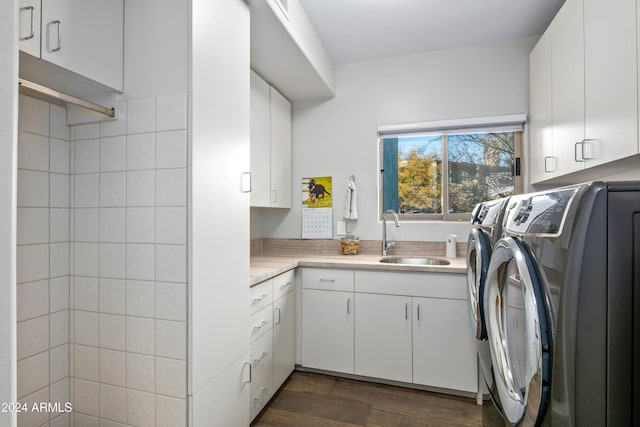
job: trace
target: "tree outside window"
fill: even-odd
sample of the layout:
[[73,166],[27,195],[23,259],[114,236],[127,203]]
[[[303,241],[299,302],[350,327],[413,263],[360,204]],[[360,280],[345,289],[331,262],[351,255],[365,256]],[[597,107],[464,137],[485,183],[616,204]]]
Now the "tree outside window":
[[494,132],[490,133],[468,133],[437,135],[415,135],[404,137],[382,138],[382,163],[383,167],[382,186],[383,211],[387,209],[394,209],[400,214],[412,219],[461,219],[461,215],[469,214],[477,203],[507,196],[514,193],[514,177],[512,172],[515,156],[515,137],[522,132]]

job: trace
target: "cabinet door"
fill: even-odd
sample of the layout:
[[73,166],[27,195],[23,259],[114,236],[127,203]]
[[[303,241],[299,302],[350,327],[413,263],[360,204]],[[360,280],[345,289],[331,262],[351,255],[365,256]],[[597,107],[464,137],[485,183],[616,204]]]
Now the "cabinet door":
[[251,385],[249,381],[250,377],[249,356],[247,352],[238,360],[233,363],[202,388],[196,391],[191,399],[192,403],[191,420],[193,426],[248,426],[250,422],[248,408],[250,404],[249,399]]
[[355,293],[357,311],[355,322],[355,374],[365,376],[412,383],[412,344],[411,297],[386,295]]
[[124,22],[123,0],[45,0],[42,5],[42,46],[41,55],[43,59],[119,91],[123,91],[123,44]]
[[354,373],[354,313],[355,309],[354,294],[350,292],[343,292],[302,289],[302,362],[303,366],[313,368],[345,373]]
[[250,83],[251,81],[250,101],[251,109],[250,114],[251,130],[250,141],[251,146],[250,159],[250,168],[252,176],[250,203],[255,207],[270,207],[271,188],[270,177],[270,101],[270,85],[254,72],[251,71]]
[[557,164],[556,175],[561,175],[577,171],[584,168],[586,163],[582,158],[582,141],[585,137],[584,107],[585,103],[584,88],[584,46],[583,5],[582,1],[568,1],[561,8],[549,29],[552,39],[552,94],[553,154]]
[[546,32],[540,39],[530,55],[530,175],[532,183],[540,182],[555,176],[556,164],[553,155],[553,135],[551,111],[552,100],[551,61],[551,38]]
[[271,207],[287,208],[291,208],[291,103],[273,88],[271,88],[270,104],[271,108],[271,128],[270,132],[271,162]]
[[477,393],[477,359],[474,341],[468,326],[468,309],[467,302],[463,300],[428,298],[413,298],[413,382],[418,384]]
[[295,292],[290,292],[286,295],[274,302],[274,390],[277,390],[284,382],[294,369],[296,353],[296,309],[295,305],[296,297]]
[[589,158],[588,167],[618,159],[638,153],[638,144],[637,123],[638,119],[637,98],[638,75],[637,70],[636,23],[636,0],[623,0],[612,2],[597,0],[584,0],[585,79],[585,99],[586,137],[588,141],[585,145],[585,157]]
[[40,0],[20,0],[19,19],[19,49],[22,51],[39,58],[40,56],[40,47],[41,33],[40,29],[41,15],[41,5]]

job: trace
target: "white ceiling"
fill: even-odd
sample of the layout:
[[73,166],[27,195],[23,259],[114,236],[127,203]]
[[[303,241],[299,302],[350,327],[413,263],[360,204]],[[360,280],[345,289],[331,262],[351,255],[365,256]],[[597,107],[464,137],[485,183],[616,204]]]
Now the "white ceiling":
[[304,8],[335,64],[340,64],[462,46],[494,42],[507,39],[524,37],[542,34],[565,0],[300,0]]

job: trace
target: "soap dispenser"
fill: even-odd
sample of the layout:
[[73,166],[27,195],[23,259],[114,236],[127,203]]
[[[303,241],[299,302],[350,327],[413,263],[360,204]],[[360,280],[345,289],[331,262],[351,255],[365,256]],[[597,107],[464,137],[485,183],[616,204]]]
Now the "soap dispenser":
[[457,240],[456,242],[457,236],[454,234],[448,234],[446,237],[446,258],[457,258],[456,246]]

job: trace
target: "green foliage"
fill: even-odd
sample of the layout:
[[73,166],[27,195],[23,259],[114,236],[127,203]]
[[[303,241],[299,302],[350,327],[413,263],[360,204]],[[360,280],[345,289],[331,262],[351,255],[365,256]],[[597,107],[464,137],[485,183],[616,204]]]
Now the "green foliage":
[[[510,168],[514,158],[514,137],[512,132],[498,133],[451,135],[447,136],[448,152],[448,209],[450,213],[469,213],[477,203],[511,194],[513,190],[513,179]],[[442,161],[439,155],[432,152],[427,153],[427,146],[413,145],[407,150],[398,150],[398,189],[399,211],[404,214],[425,213],[442,213]]]
[[398,180],[398,188],[399,208],[401,213],[441,213],[441,204],[442,188],[441,184],[442,164],[438,159],[436,154],[425,154],[425,147],[411,147],[407,154],[399,151]]

